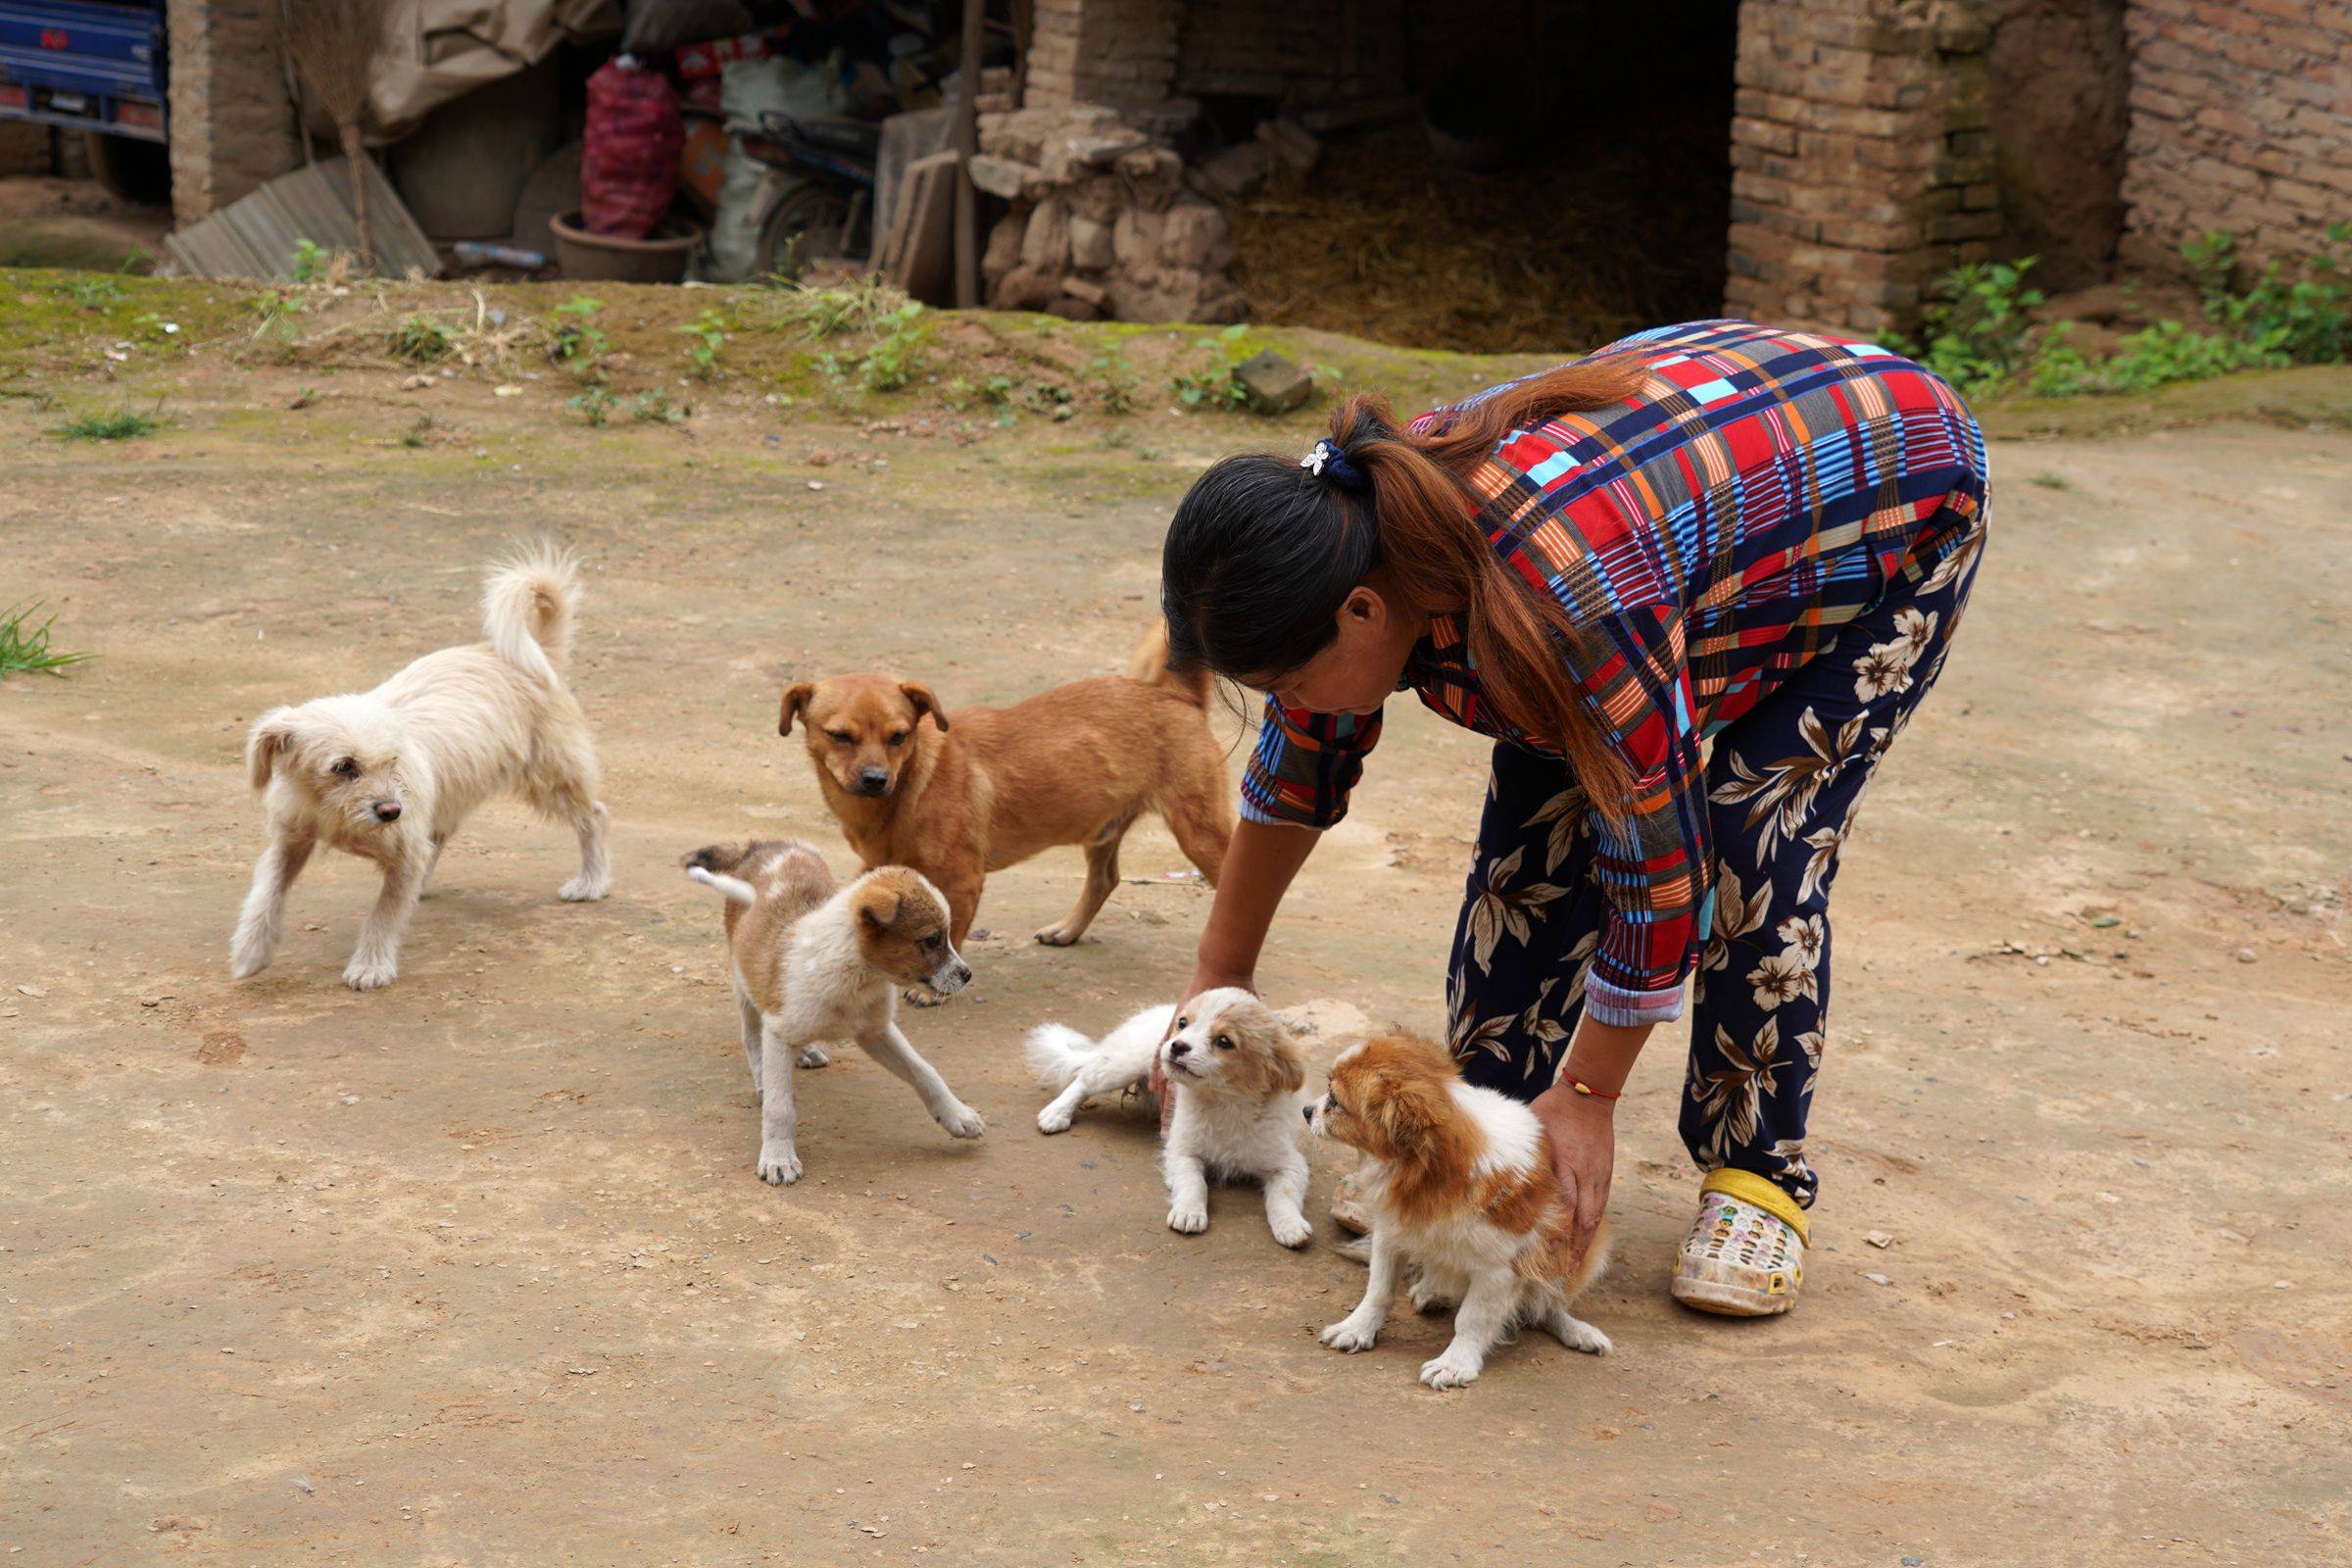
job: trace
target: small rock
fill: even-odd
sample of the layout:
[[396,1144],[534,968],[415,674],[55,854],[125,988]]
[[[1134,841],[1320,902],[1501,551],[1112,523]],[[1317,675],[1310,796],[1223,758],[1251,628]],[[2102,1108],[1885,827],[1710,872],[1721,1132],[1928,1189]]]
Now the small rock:
[[1889,1234],[1880,1230],[1873,1229],[1866,1232],[1865,1239],[1868,1244],[1876,1249],[1885,1250],[1892,1245],[1894,1238]]
[[294,1477],[291,1484],[300,1492],[307,1495],[315,1493],[316,1489],[314,1484],[306,1477]]
[[16,988],[21,994],[33,999],[44,999],[48,993],[46,987],[30,984],[20,984]]
[[1868,1282],[1881,1286],[1887,1286],[1892,1283],[1889,1277],[1884,1273],[1872,1272],[1865,1272],[1862,1277]]
[[434,386],[436,378],[429,374],[417,373],[406,377],[401,384],[403,390],[416,390]]
[[822,491],[825,487],[821,481],[813,480],[808,480],[806,487],[810,491]]
[[2249,947],[2242,947],[2235,952],[2234,956],[2237,961],[2244,963],[2252,963],[2257,961],[2257,955],[2254,950]]
[[2121,923],[2117,916],[2110,915],[2100,915],[2089,921],[2093,928],[2104,929],[2115,927]]
[[1235,368],[1233,376],[1247,391],[1253,407],[1267,413],[1284,413],[1302,407],[1313,395],[1313,381],[1304,370],[1272,350],[1264,350]]
[[1004,158],[975,153],[967,165],[974,185],[981,190],[1007,200],[1018,199],[1027,183],[1039,176],[1041,172],[1034,166]]

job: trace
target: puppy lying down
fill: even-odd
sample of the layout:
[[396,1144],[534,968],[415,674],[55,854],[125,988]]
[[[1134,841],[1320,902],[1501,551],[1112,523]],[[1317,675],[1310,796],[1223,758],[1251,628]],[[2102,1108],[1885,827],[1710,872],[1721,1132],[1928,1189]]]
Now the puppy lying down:
[[1081,1102],[1091,1096],[1138,1089],[1147,1082],[1155,1056],[1162,1063],[1176,1095],[1162,1152],[1171,1228],[1191,1235],[1208,1228],[1207,1179],[1253,1180],[1263,1185],[1266,1219],[1274,1238],[1286,1248],[1304,1247],[1313,1235],[1302,1210],[1309,1171],[1302,1149],[1305,1065],[1289,1028],[1248,991],[1229,988],[1202,993],[1178,1016],[1171,1005],[1152,1006],[1133,1015],[1099,1044],[1060,1024],[1043,1024],[1030,1035],[1025,1051],[1034,1075],[1057,1096],[1037,1116],[1041,1133],[1065,1132]]
[[1329,1091],[1306,1109],[1313,1131],[1359,1150],[1366,1156],[1364,1200],[1372,1220],[1369,1280],[1362,1300],[1346,1318],[1322,1331],[1322,1343],[1348,1353],[1373,1348],[1407,1264],[1419,1265],[1413,1305],[1426,1312],[1458,1302],[1452,1343],[1421,1368],[1421,1382],[1443,1391],[1475,1381],[1492,1351],[1521,1326],[1541,1328],[1571,1348],[1600,1355],[1612,1348],[1606,1336],[1569,1311],[1575,1298],[1605,1269],[1611,1235],[1605,1220],[1583,1256],[1573,1254],[1573,1219],[1557,1185],[1548,1134],[1525,1103],[1463,1081],[1451,1056],[1438,1044],[1407,1036],[1377,1036],[1341,1054],[1330,1073]]
[[927,880],[904,866],[878,866],[838,889],[818,851],[801,840],[705,847],[684,858],[687,876],[720,893],[743,1045],[755,1092],[760,1096],[762,1136],[757,1170],[762,1182],[787,1186],[802,1177],[792,1069],[825,1065],[824,1040],[853,1040],[886,1069],[911,1086],[933,1117],[956,1139],[977,1139],[985,1129],[981,1118],[914,1050],[894,1021],[899,987],[925,986],[950,996],[966,985],[972,974],[949,939],[947,903]]

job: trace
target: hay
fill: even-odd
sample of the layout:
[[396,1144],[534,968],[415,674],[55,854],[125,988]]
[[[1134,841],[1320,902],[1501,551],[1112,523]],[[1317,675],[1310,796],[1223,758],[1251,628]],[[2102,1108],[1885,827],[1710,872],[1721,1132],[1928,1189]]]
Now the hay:
[[1696,112],[1561,135],[1559,154],[1486,175],[1436,163],[1419,124],[1409,122],[1328,143],[1321,166],[1307,177],[1281,176],[1260,195],[1232,205],[1237,281],[1249,296],[1252,321],[1315,326],[1398,345],[1483,352],[1544,352],[1588,349],[1633,328],[1717,315],[1723,299],[1730,174],[1726,119]]

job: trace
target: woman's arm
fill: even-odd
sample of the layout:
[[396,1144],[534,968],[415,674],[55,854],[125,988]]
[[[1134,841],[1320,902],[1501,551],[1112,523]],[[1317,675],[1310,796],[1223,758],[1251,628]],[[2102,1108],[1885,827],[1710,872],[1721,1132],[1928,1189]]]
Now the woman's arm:
[[1194,977],[1180,1003],[1208,990],[1230,985],[1253,990],[1255,967],[1273,917],[1290,885],[1322,835],[1308,827],[1243,819],[1237,824],[1223,864],[1212,906],[1199,945]]
[[[1580,1023],[1558,1080],[1531,1104],[1549,1134],[1556,1175],[1575,1221],[1575,1246],[1580,1256],[1605,1213],[1613,1170],[1615,1096],[1619,1094],[1653,1026],[1606,1024],[1587,1014]],[[1582,1083],[1597,1093],[1580,1094],[1571,1080]]]

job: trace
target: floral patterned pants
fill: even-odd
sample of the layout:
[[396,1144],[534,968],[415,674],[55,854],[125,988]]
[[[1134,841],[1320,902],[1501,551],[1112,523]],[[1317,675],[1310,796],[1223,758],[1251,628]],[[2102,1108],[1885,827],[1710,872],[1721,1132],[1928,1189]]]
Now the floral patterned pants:
[[[1886,594],[1801,669],[1713,738],[1707,773],[1716,872],[1707,939],[1697,967],[1680,1132],[1701,1170],[1736,1166],[1772,1180],[1809,1206],[1818,1181],[1805,1156],[1805,1126],[1822,1055],[1831,987],[1829,896],[1859,799],[1886,750],[1938,675],[1976,572],[1983,521],[1937,562],[1894,578]],[[1448,971],[1449,1043],[1469,1081],[1528,1100],[1551,1085],[1583,1010],[1584,989],[1608,907],[1593,871],[1590,816],[1563,761],[1499,743]]]

